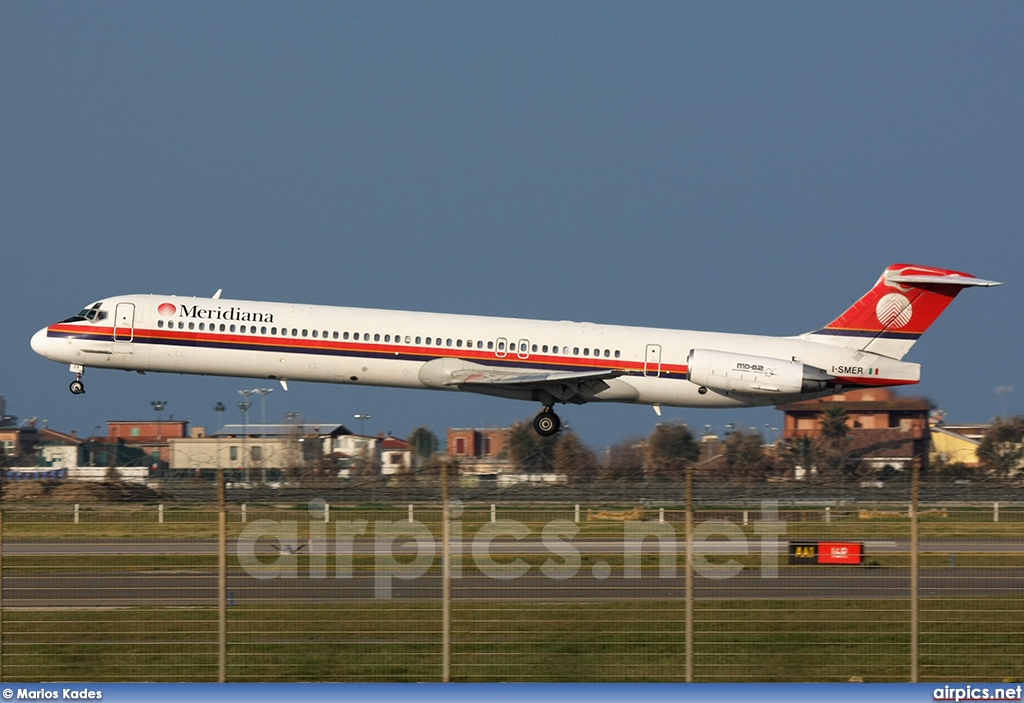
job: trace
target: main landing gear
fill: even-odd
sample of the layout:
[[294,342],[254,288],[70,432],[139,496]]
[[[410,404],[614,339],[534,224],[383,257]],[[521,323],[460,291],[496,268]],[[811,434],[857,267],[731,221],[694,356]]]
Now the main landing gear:
[[84,367],[77,365],[71,365],[70,370],[76,374],[76,379],[70,383],[69,389],[71,393],[77,395],[85,393],[84,383],[81,380],[84,373]]
[[560,419],[550,406],[545,406],[535,417],[533,423],[534,428],[537,433],[544,437],[552,436],[558,432],[561,424]]

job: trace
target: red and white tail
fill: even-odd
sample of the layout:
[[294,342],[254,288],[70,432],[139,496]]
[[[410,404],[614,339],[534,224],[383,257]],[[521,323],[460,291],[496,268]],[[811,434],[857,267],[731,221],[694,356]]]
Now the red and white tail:
[[918,339],[941,314],[963,288],[974,286],[996,286],[998,282],[983,280],[962,272],[908,264],[895,264],[888,267],[873,288],[836,319],[821,330],[802,335],[804,339],[878,354],[900,360]]

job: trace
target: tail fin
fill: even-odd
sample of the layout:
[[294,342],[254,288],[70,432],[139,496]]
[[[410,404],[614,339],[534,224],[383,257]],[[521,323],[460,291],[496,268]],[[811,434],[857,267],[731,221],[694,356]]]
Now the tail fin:
[[965,273],[930,267],[907,264],[893,264],[886,269],[874,287],[835,320],[822,329],[803,335],[804,339],[878,354],[900,360],[918,339],[939,316],[963,288],[973,286],[996,286],[998,282],[984,280]]

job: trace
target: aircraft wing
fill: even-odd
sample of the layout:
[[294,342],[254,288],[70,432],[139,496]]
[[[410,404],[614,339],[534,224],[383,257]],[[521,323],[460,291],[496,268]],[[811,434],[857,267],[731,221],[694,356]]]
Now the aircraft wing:
[[594,394],[608,388],[605,381],[623,375],[624,371],[603,369],[590,371],[539,371],[524,369],[501,369],[476,367],[452,372],[444,385],[457,387],[462,390],[486,393],[496,391],[535,391],[550,395],[553,399],[563,402],[582,403],[592,399]]
[[454,372],[451,379],[445,385],[490,385],[526,388],[540,388],[553,384],[584,383],[613,378],[623,375],[622,371],[606,369],[582,372],[540,372],[511,369],[490,369],[483,371],[474,369]]

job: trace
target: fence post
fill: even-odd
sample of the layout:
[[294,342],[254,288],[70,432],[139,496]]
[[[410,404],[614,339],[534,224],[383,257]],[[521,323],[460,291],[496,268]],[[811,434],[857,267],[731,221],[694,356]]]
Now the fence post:
[[450,659],[451,625],[450,602],[451,595],[450,584],[450,535],[447,470],[446,462],[441,462],[442,533],[442,682],[450,682]]
[[825,510],[825,523],[830,523],[830,507],[826,505]]
[[693,613],[693,561],[692,550],[693,542],[692,538],[693,526],[692,463],[687,462],[685,480],[685,499],[686,503],[685,516],[685,534],[686,550],[685,573],[685,680],[688,684],[693,682],[693,663],[694,651],[693,634],[694,630]]
[[246,505],[245,503],[244,503],[242,504],[241,505],[241,520],[242,524],[247,522]]
[[164,505],[159,503],[158,508],[158,523],[164,523]]
[[917,683],[919,676],[919,651],[918,572],[918,508],[920,469],[915,460],[912,477],[912,490],[910,510],[910,616],[910,644],[911,652],[910,683]]
[[77,502],[74,506],[74,523],[77,524],[79,523],[79,505]]
[[227,576],[226,572],[227,554],[226,540],[227,526],[226,490],[224,480],[223,470],[217,469],[218,495],[218,659],[218,682],[222,683],[226,682],[226,651],[227,629]]
[[999,501],[995,501],[993,507],[993,522],[999,522]]
[[575,504],[574,517],[574,522],[579,524],[580,520],[580,506],[579,504]]
[[330,519],[330,513],[329,504],[325,501],[324,505],[323,514],[323,519],[324,523],[329,523]]
[[496,505],[492,503],[491,506],[491,523],[495,523],[496,521]]
[[0,681],[3,681],[3,670],[2,666],[3,658],[3,631],[2,627],[4,611],[3,610],[3,590],[2,586],[3,572],[2,558],[3,552],[3,505],[2,501],[3,491],[3,482],[2,471],[0,471]]
[[408,522],[413,524],[414,520],[414,506],[411,502],[408,506]]

